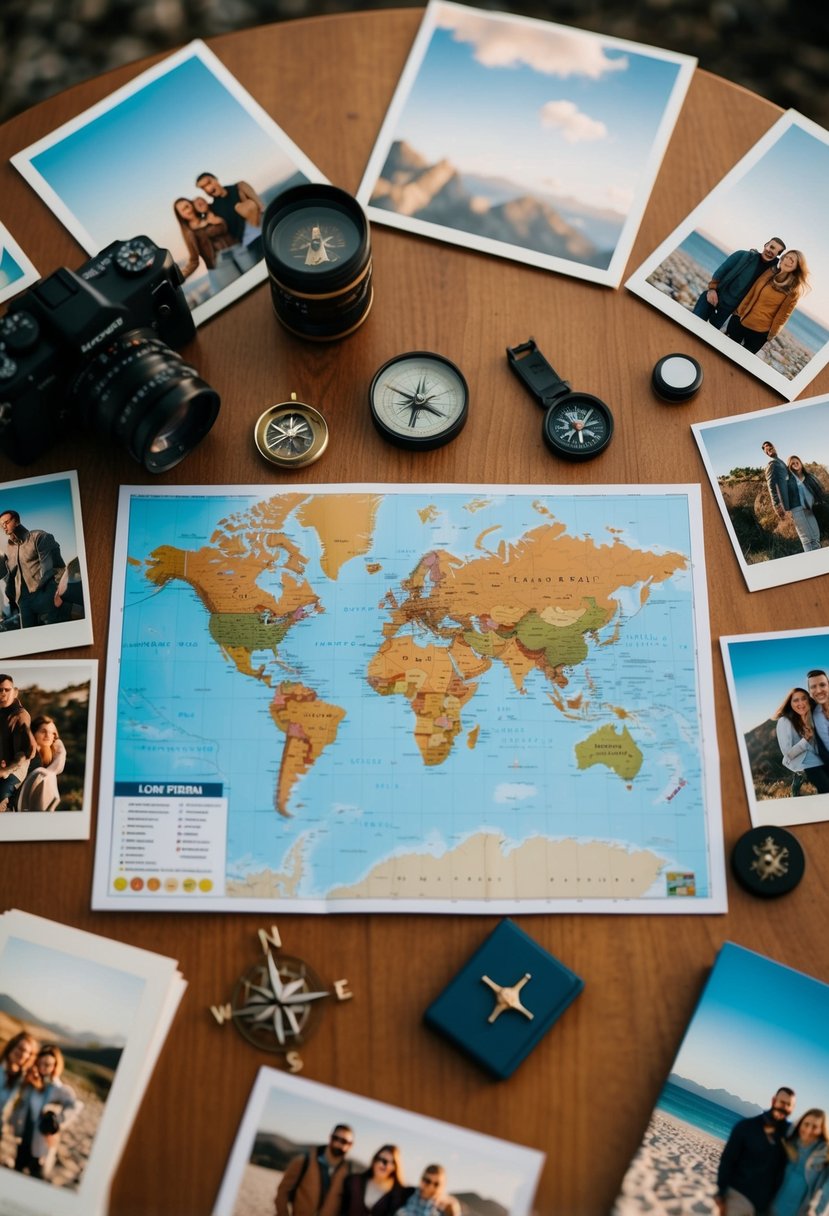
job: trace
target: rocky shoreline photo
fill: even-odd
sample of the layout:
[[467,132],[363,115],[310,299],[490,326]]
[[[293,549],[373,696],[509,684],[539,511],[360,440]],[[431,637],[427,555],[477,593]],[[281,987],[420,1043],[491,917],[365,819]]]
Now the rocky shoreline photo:
[[[666,258],[647,279],[648,283],[691,311],[700,295],[707,289],[710,278],[709,272],[687,252],[679,248]],[[792,380],[805,368],[815,355],[785,328],[758,352],[757,357],[787,379]]]

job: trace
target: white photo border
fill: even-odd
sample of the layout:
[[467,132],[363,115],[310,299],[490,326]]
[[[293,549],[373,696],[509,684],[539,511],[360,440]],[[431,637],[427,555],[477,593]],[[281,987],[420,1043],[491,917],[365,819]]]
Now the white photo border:
[[82,619],[36,626],[0,633],[0,663],[30,655],[37,655],[52,650],[84,646],[93,644],[93,634],[89,579],[86,556],[77,470],[6,482],[0,485],[0,510],[15,506],[7,496],[21,489],[58,481],[69,481],[78,560],[84,595],[84,615]]
[[429,238],[614,288],[619,286],[666,149],[690,84],[698,60],[689,56],[526,16],[490,10],[470,10],[486,20],[525,28],[564,29],[570,35],[577,35],[615,49],[626,50],[676,64],[679,71],[647,159],[642,166],[639,184],[606,271],[573,260],[546,254],[425,220],[420,220],[370,205],[371,192],[379,177],[397,130],[399,119],[416,81],[436,28],[437,8],[469,12],[469,7],[449,0],[429,0],[423,19],[372,151],[356,196],[372,222]]
[[0,221],[0,259],[4,252],[8,252],[22,273],[19,277],[4,287],[0,284],[0,304],[11,299],[39,280],[40,274],[6,226]]
[[[311,182],[325,183],[329,181],[266,111],[244,88],[238,80],[202,40],[196,39],[136,77],[113,93],[10,158],[11,163],[32,187],[90,256],[98,254],[104,246],[80,221],[59,195],[34,166],[33,159],[121,104],[189,60],[196,58],[205,66],[264,132]],[[263,258],[256,265],[192,310],[193,322],[198,326],[244,295],[267,278],[267,269]],[[138,234],[128,233],[125,238]]]
[[[23,940],[144,979],[144,989],[137,1006],[133,1030],[120,1058],[79,1186],[71,1190],[46,1186],[39,1180],[8,1170],[4,1171],[4,1199],[11,1204],[18,1203],[27,1216],[37,1213],[52,1216],[85,1216],[105,1209],[111,1180],[150,1075],[187,984],[178,973],[176,960],[15,909],[0,917],[0,962],[8,939]],[[59,1005],[59,996],[51,992],[49,999]]]
[[[829,341],[818,351],[800,373],[789,379],[732,339],[648,282],[648,276],[698,228],[712,199],[726,193],[752,169],[793,125],[829,146],[829,133],[794,110],[788,110],[706,196],[627,280],[624,286],[629,290],[774,389],[787,401],[793,401],[829,362]],[[793,189],[797,188],[793,177]]]
[[97,711],[97,694],[98,660],[47,660],[25,661],[21,664],[14,663],[14,667],[23,666],[27,671],[40,670],[51,673],[64,673],[67,683],[89,681],[89,692],[84,780],[83,806],[79,811],[44,813],[6,813],[0,816],[0,842],[38,840],[89,840],[91,832],[91,808],[94,783],[94,766]]
[[690,424],[695,439],[739,566],[743,574],[748,590],[752,592],[820,576],[829,572],[829,548],[794,554],[769,561],[751,564],[746,562],[721,492],[705,441],[705,433],[722,426],[735,426],[767,417],[771,423],[785,425],[786,414],[822,407],[829,411],[829,396],[816,396],[792,403],[705,422]]
[[754,787],[754,780],[744,734],[740,724],[740,697],[732,666],[731,647],[744,643],[773,643],[795,638],[825,639],[825,645],[829,650],[829,627],[810,629],[721,636],[720,643],[723,662],[750,817],[753,827],[769,825],[787,827],[829,820],[829,794],[814,794],[806,797],[757,800]]
[[390,1139],[404,1135],[406,1128],[427,1128],[453,1146],[466,1149],[479,1157],[485,1154],[489,1163],[500,1159],[526,1174],[508,1216],[531,1216],[533,1199],[546,1156],[543,1152],[413,1112],[272,1068],[261,1066],[258,1072],[239,1127],[212,1212],[212,1216],[233,1216],[238,1191],[244,1170],[248,1163],[266,1103],[274,1090],[282,1090],[288,1107],[292,1097],[318,1101],[332,1127],[341,1118],[356,1118],[361,1114],[375,1120],[381,1119],[387,1123]]

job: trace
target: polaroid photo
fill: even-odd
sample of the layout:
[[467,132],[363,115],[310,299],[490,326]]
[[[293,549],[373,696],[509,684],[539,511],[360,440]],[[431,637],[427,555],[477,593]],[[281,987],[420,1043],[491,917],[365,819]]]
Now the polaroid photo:
[[429,1213],[428,1201],[448,1204],[445,1213],[486,1213],[490,1216],[531,1216],[533,1197],[546,1155],[541,1152],[412,1113],[402,1109],[263,1066],[258,1073],[230,1157],[212,1216],[240,1216],[254,1212],[287,1211],[287,1198],[319,1185],[319,1153],[329,1171],[329,1193],[340,1197],[343,1211],[362,1211],[366,1185],[370,1179],[384,1189],[383,1211]]
[[0,671],[0,747],[4,756],[0,789],[0,841],[89,839],[94,757],[97,664],[95,660],[14,662]]
[[0,303],[7,301],[40,279],[39,273],[5,226],[0,222]]
[[660,164],[694,70],[693,58],[532,18],[480,10],[442,0],[431,0],[368,164],[357,196],[375,222],[608,286],[618,287]]
[[748,589],[756,591],[829,573],[829,397],[814,397],[797,403],[691,426]]
[[271,199],[292,185],[326,179],[202,42],[196,40],[60,128],[12,157],[11,161],[91,256],[114,241],[145,235],[173,254],[185,277],[184,291],[197,326],[267,278],[262,255],[261,218]]
[[720,640],[752,826],[786,826],[829,820],[829,627],[820,629],[724,637]]
[[829,362],[829,240],[825,216],[829,185],[829,133],[794,111],[787,111],[761,139],[627,281],[626,287],[792,401]]
[[4,1213],[86,1216],[105,1211],[108,1191],[121,1151],[185,986],[174,960],[14,910],[0,918],[0,1079],[3,1115],[0,1142],[0,1180]]
[[[715,1214],[727,1211],[714,1201],[734,1191],[727,1212],[820,1212],[827,1197],[827,1145],[824,1117],[829,1091],[829,1049],[824,1031],[829,1013],[829,985],[727,941],[721,948],[637,1152],[625,1176],[611,1216],[645,1216],[652,1213]],[[791,1132],[791,1157],[782,1141]]]
[[17,657],[90,644],[93,640],[88,590],[89,586],[82,525],[77,473],[73,471],[0,484],[0,664]]

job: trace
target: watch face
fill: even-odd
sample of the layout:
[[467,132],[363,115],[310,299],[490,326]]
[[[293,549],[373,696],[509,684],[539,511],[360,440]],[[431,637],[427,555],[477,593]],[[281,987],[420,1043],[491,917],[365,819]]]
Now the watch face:
[[460,432],[466,421],[468,410],[468,389],[463,375],[453,363],[439,355],[427,352],[411,352],[396,357],[381,367],[373,379],[369,392],[371,414],[376,427],[384,437],[399,446],[412,450],[429,450],[447,443]]
[[613,419],[609,408],[599,399],[586,394],[571,393],[549,408],[544,417],[543,438],[553,452],[568,459],[579,460],[589,459],[601,453],[609,445],[613,432]]
[[361,234],[357,226],[346,213],[330,206],[309,204],[287,215],[277,224],[272,236],[273,251],[281,262],[294,268],[304,268],[310,272],[323,271],[347,259],[357,252],[361,243]]
[[294,400],[277,404],[265,411],[257,421],[254,434],[257,449],[270,463],[289,468],[304,467],[318,459],[326,449],[328,441],[328,427],[322,414],[313,407]]
[[153,264],[155,257],[155,248],[140,238],[134,238],[121,244],[115,254],[114,260],[117,268],[123,273],[129,275],[142,273]]

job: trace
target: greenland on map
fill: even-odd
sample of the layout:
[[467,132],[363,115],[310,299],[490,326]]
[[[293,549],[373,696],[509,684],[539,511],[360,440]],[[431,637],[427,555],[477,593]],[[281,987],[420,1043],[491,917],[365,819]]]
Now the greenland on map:
[[706,912],[725,910],[722,834],[699,487],[410,487],[345,486],[122,488],[118,517],[93,906],[176,910],[411,911],[543,911]]

